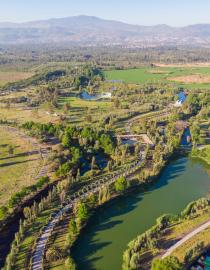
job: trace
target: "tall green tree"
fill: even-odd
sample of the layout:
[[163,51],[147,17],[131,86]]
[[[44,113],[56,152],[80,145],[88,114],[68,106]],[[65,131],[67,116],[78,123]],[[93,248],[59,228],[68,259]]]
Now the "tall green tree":
[[117,192],[122,193],[128,188],[128,183],[124,176],[120,177],[119,177],[115,183],[115,188]]

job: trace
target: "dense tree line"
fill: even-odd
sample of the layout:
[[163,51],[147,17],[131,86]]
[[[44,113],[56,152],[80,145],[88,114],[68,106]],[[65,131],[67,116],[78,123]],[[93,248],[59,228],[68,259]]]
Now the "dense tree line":
[[112,67],[119,69],[160,62],[167,63],[178,63],[201,62],[210,62],[210,50],[207,48],[188,48],[169,46],[164,46],[153,48],[125,48],[121,46],[113,46],[109,47],[105,46],[95,47],[78,47],[74,46],[70,47],[64,45],[56,46],[48,44],[49,45],[32,45],[28,46],[26,45],[22,46],[18,45],[14,46],[10,45],[1,45],[0,64],[6,68],[15,67],[21,70],[32,67],[35,65],[41,65],[42,63],[51,62],[51,66],[57,66],[58,64],[69,62],[85,65],[89,62],[96,64],[104,68]]

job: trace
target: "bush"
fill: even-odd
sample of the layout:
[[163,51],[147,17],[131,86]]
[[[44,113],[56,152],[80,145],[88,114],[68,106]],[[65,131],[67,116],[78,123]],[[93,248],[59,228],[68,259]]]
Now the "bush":
[[177,219],[177,217],[173,215],[169,214],[165,214],[163,215],[158,218],[157,219],[156,221],[158,225],[159,225],[161,229],[163,229],[167,228],[168,224],[169,225]]
[[161,259],[154,260],[152,264],[152,270],[182,270],[183,268],[180,263],[178,259],[176,257],[170,256],[168,257],[167,257],[161,260]]
[[10,208],[12,208],[19,204],[24,198],[32,192],[38,191],[40,189],[46,184],[49,183],[49,177],[41,177],[37,182],[37,183],[28,187],[23,187],[22,190],[12,195],[10,199],[8,204]]
[[128,185],[128,183],[126,179],[124,178],[126,177],[121,176],[123,177],[118,178],[118,179],[115,183],[115,187],[116,191],[122,193],[127,189]]
[[185,209],[181,212],[181,216],[184,218],[196,213],[197,212],[200,210],[205,209],[209,204],[209,200],[205,198],[202,198],[196,201],[190,202]]
[[3,220],[5,217],[8,211],[8,208],[5,206],[1,206],[0,209],[0,220]]
[[42,177],[37,181],[36,185],[35,185],[37,190],[43,187],[44,185],[49,183],[49,177]]

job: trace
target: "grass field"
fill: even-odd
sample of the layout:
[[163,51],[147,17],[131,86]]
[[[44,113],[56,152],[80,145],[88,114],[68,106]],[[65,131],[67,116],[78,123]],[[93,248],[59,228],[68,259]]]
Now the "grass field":
[[[179,239],[190,232],[198,227],[209,219],[210,213],[210,208],[209,206],[206,210],[201,212],[197,217],[190,219],[185,219],[177,224],[176,224],[170,228],[169,229],[169,233],[164,237],[163,242],[166,241],[166,243],[171,241],[172,243],[175,239]],[[206,246],[209,244],[209,236],[210,228],[209,228],[198,234],[191,239],[186,242],[174,251],[171,255],[177,257],[183,264],[184,260],[184,257],[187,251],[188,250],[198,243],[202,241],[204,242]]]
[[70,107],[69,114],[71,118],[71,122],[75,122],[75,123],[84,121],[84,119],[87,114],[91,114],[92,119],[98,121],[101,117],[103,115],[110,112],[112,105],[111,101],[91,101],[83,100],[74,96],[70,97],[60,97],[59,100],[60,109],[66,103],[70,103]]
[[[205,75],[209,77],[210,73],[210,67],[154,67],[156,68],[148,67],[144,67],[136,69],[120,70],[115,70],[105,71],[105,76],[107,80],[121,80],[130,83],[144,84],[147,83],[157,83],[161,82],[166,83],[175,83],[178,85],[185,85],[189,88],[199,87],[200,88],[206,87],[210,87],[210,83],[194,83],[195,75],[202,75],[202,78],[205,78]],[[176,82],[178,77],[182,77],[182,82]],[[189,80],[189,76],[193,76],[192,78],[192,82]],[[184,76],[186,76],[186,83],[184,83]]]
[[198,150],[197,151],[195,155],[193,152],[192,157],[198,158],[203,160],[208,164],[210,165],[210,145],[205,145],[207,146],[203,146],[202,149]]
[[6,84],[6,83],[19,81],[20,80],[26,79],[32,76],[35,73],[30,72],[26,72],[10,71],[12,72],[8,71],[0,71],[0,86],[2,86]]
[[182,235],[184,235],[188,233],[197,227],[201,224],[208,220],[210,213],[210,207],[208,207],[207,210],[198,216],[192,219],[187,220],[189,219],[184,220],[179,223],[172,226],[169,230],[170,233],[166,235],[166,236],[165,240],[169,241],[169,240],[178,238]]
[[11,105],[11,108],[6,108],[5,105],[0,105],[0,119],[4,120],[13,121],[14,121],[21,124],[21,123],[25,123],[27,121],[31,121],[45,123],[52,122],[56,122],[60,119],[58,117],[50,115],[47,114],[45,110],[39,108],[37,111],[35,108],[31,109],[29,109],[25,106],[22,106],[22,107],[18,105],[16,106]]
[[[8,201],[11,195],[20,190],[23,186],[28,186],[34,183],[34,176],[36,176],[41,164],[39,154],[29,142],[20,137],[18,137],[16,133],[12,133],[6,130],[5,127],[0,127],[0,206],[5,205]],[[12,147],[14,152],[9,154],[9,147]]]
[[59,108],[54,108],[52,113],[46,103],[36,108],[28,108],[27,104],[23,103],[17,104],[11,103],[9,109],[5,103],[1,102],[5,99],[23,96],[27,96],[25,91],[19,92],[11,93],[5,96],[0,97],[0,119],[4,120],[13,121],[21,124],[27,121],[31,121],[45,123],[52,122],[54,123],[59,122],[60,118],[59,116],[64,114],[63,109],[63,105],[66,103],[70,103],[70,110],[64,113],[70,117],[70,123],[76,123],[83,122],[87,114],[91,114],[93,121],[98,121],[101,117],[101,116],[105,114],[110,113],[110,108],[113,106],[111,100],[105,101],[89,101],[83,100],[75,96],[69,97],[60,97],[58,103],[59,101]]

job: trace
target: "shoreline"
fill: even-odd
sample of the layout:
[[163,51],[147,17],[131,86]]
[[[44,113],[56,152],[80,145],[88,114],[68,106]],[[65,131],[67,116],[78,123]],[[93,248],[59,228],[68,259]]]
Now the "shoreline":
[[[110,199],[102,204],[93,209],[88,219],[77,236],[74,243],[72,244],[71,251],[74,249],[77,244],[77,242],[81,236],[85,233],[88,228],[89,224],[91,224],[92,220],[94,217],[99,211],[103,211],[104,208],[112,206],[117,200],[124,199],[129,196],[134,192],[134,193],[143,194],[148,191],[157,183],[158,183],[158,178],[160,177],[164,170],[169,164],[171,162],[175,161],[180,158],[188,157],[188,154],[178,151],[178,156],[176,152],[175,151],[172,155],[166,162],[162,168],[160,170],[157,175],[153,176],[151,180],[147,182],[143,182],[132,186],[127,189],[124,194],[116,194],[112,195]],[[70,257],[74,259],[74,257],[70,256]]]

